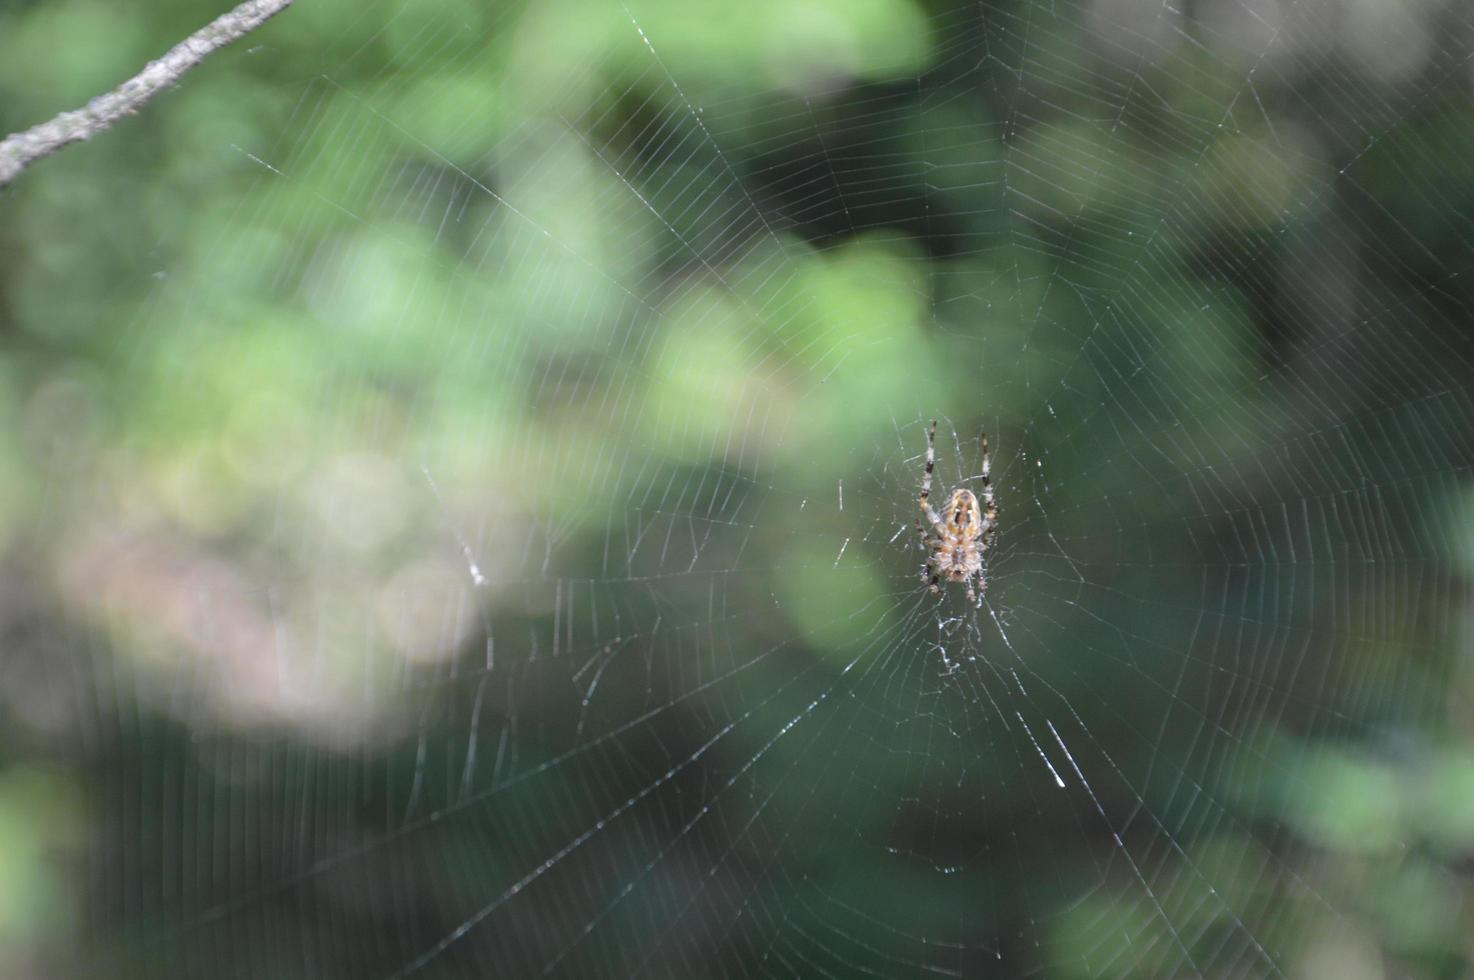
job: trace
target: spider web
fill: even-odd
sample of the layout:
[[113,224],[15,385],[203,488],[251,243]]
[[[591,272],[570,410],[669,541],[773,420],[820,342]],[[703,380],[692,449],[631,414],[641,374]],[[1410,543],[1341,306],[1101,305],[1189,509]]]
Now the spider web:
[[[256,65],[332,17],[353,41],[312,76],[269,83],[281,106],[255,138],[231,141],[186,249],[123,338],[140,390],[200,417],[200,439],[248,490],[184,483],[178,494],[212,528],[180,543],[144,532],[70,534],[69,593],[97,626],[98,827],[89,863],[89,962],[117,971],[188,976],[1312,976],[1328,956],[1416,955],[1364,927],[1368,881],[1347,870],[1414,836],[1373,793],[1435,756],[1459,703],[1457,527],[1470,461],[1469,139],[1468,112],[1474,18],[1460,4],[1347,2],[820,4],[727,10],[632,0],[625,4],[296,10],[270,27]],[[986,433],[1002,522],[980,609],[918,582],[917,495],[929,423],[938,424],[936,496],[977,483]],[[1435,855],[1424,864],[1456,906],[1468,882]]]

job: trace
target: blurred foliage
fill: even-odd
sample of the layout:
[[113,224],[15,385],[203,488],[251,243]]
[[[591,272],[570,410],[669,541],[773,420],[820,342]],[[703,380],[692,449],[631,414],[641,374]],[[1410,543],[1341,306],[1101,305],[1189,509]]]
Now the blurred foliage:
[[[39,164],[0,195],[0,627],[5,638],[0,793],[0,972],[374,977],[393,972],[487,909],[427,976],[556,966],[571,975],[636,971],[647,951],[721,975],[802,971],[772,938],[790,929],[844,948],[827,972],[909,973],[939,963],[967,974],[1134,975],[1460,976],[1474,969],[1474,746],[1469,581],[1474,572],[1468,268],[1473,252],[1468,14],[1456,5],[1348,0],[1293,8],[1270,34],[1253,4],[909,0],[299,3],[130,121]],[[199,3],[54,0],[0,6],[0,132],[25,128],[110,87],[203,22]],[[990,432],[1006,529],[979,627],[925,611],[911,532],[926,420],[940,416],[938,492],[977,472],[976,434]],[[564,845],[628,811],[615,836],[542,868]],[[671,929],[688,900],[711,902],[710,923]]]

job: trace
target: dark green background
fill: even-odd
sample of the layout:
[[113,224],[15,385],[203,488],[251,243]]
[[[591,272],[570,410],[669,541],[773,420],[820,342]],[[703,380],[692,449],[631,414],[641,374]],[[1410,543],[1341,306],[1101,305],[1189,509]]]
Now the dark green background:
[[[418,976],[1462,976],[1470,969],[1474,787],[1469,626],[1474,120],[1471,12],[1457,3],[854,2],[298,3],[107,134],[38,163],[0,197],[0,972],[11,975],[343,977]],[[22,129],[109,88],[219,11],[195,4],[58,1],[0,7],[0,131]],[[939,418],[937,493],[979,476],[978,437],[988,434],[1003,525],[981,610],[923,592],[913,525],[927,423]]]

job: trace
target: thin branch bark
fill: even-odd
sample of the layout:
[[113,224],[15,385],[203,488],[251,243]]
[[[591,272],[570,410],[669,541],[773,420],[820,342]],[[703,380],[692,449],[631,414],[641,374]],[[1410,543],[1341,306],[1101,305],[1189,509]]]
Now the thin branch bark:
[[107,94],[94,98],[82,109],[62,113],[47,122],[0,140],[0,188],[6,186],[31,163],[72,143],[85,140],[109,127],[123,116],[133,114],[214,51],[250,32],[290,5],[293,0],[247,0],[175,46],[160,59],[150,62],[142,71]]

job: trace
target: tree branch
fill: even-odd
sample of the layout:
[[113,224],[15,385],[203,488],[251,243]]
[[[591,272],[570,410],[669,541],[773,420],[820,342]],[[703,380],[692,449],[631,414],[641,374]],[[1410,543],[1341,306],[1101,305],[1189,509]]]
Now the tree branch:
[[31,163],[72,143],[85,140],[106,129],[123,116],[133,114],[214,51],[250,32],[291,4],[293,0],[247,0],[175,46],[160,59],[150,62],[142,71],[107,94],[94,98],[82,109],[61,113],[49,121],[0,140],[0,188],[6,186]]

